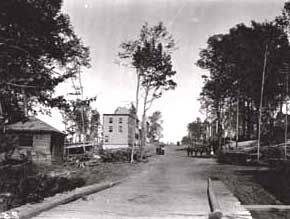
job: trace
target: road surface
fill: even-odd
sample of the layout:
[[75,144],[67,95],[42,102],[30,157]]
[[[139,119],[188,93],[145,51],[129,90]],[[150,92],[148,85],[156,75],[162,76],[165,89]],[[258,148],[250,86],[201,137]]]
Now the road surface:
[[34,218],[41,219],[58,219],[62,218],[69,219],[117,218],[149,218],[153,219],[162,218],[166,218],[170,219],[177,218],[193,218],[197,219],[208,218],[209,208],[206,189],[207,189],[207,170],[216,164],[213,160],[204,158],[192,158],[186,156],[186,151],[178,151],[173,147],[166,147],[165,155],[156,156],[149,162],[143,171],[130,177],[120,184],[109,189],[91,195],[85,198],[63,205],[57,207],[42,213]]

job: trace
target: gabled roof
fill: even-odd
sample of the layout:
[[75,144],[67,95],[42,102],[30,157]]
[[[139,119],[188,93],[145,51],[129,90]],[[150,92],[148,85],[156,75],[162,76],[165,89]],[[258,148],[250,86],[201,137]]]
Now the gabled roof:
[[23,131],[40,132],[51,132],[64,134],[64,133],[46,123],[39,119],[35,117],[28,117],[28,118],[22,121],[17,122],[6,126],[6,130],[13,131]]

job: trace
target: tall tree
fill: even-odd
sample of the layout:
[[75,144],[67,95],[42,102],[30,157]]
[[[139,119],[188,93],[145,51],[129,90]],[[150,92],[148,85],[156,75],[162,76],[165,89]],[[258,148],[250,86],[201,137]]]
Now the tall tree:
[[[146,23],[141,28],[139,39],[125,42],[121,44],[122,52],[118,55],[124,59],[130,60],[130,64],[136,69],[137,75],[137,80],[136,103],[139,103],[139,89],[141,86],[143,93],[142,127],[141,146],[141,157],[142,155],[142,149],[145,145],[146,136],[145,132],[146,128],[146,114],[155,99],[160,98],[165,90],[173,89],[176,87],[176,83],[171,79],[176,73],[172,68],[171,54],[174,49],[176,49],[174,41],[164,25],[161,23],[151,27]],[[138,105],[136,109],[138,113]]]
[[54,90],[57,85],[67,79],[74,76],[80,66],[89,67],[89,49],[83,45],[81,41],[74,32],[68,16],[61,11],[63,0],[4,0],[0,2],[0,92],[1,106],[4,116],[12,122],[24,116],[27,111],[32,111],[35,105],[39,105],[47,107],[62,107],[66,104],[63,96],[55,96]]

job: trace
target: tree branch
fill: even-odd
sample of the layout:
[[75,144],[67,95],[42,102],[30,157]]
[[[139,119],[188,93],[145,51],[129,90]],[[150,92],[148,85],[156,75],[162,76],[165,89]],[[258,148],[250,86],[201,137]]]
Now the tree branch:
[[8,85],[10,85],[15,87],[28,88],[39,88],[39,86],[35,86],[25,85],[18,84],[7,82],[5,83]]

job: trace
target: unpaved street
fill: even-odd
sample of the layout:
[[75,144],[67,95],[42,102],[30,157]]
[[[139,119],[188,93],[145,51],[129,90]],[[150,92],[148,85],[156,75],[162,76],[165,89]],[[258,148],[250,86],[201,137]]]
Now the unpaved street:
[[187,157],[185,151],[176,151],[176,147],[166,147],[166,154],[154,158],[148,163],[144,165],[148,166],[141,172],[130,177],[120,184],[114,187],[89,196],[84,199],[75,201],[65,205],[59,206],[41,214],[37,218],[53,218],[57,219],[62,218],[120,218],[195,218],[207,218],[209,211],[206,189],[207,171],[215,163],[212,159],[192,158]]

